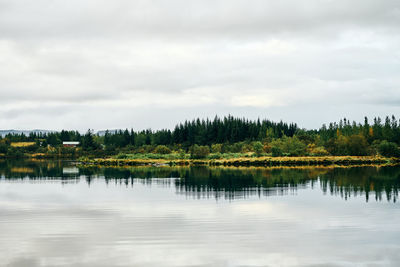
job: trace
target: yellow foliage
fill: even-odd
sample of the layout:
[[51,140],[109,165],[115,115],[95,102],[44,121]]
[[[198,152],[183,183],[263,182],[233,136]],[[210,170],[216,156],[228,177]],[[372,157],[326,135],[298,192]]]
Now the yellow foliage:
[[13,142],[9,145],[11,145],[11,147],[27,147],[35,145],[35,142]]
[[325,148],[321,146],[317,146],[313,143],[308,145],[307,150],[308,154],[312,156],[325,156],[329,155],[329,153]]
[[372,137],[373,137],[374,134],[373,129],[371,126],[369,129],[369,136]]
[[23,167],[13,167],[15,168],[11,168],[11,172],[16,173],[32,173],[35,171],[31,168]]
[[44,153],[35,153],[30,156],[33,158],[39,158],[44,157],[47,155]]

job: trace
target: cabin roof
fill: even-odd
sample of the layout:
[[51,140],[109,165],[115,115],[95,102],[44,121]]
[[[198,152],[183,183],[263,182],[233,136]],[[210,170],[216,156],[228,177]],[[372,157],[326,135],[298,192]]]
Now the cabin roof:
[[66,145],[79,145],[80,142],[76,141],[63,141],[63,144]]

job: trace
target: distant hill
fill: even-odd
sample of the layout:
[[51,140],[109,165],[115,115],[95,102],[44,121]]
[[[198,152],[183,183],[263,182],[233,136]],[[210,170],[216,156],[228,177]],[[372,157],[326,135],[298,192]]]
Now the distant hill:
[[41,133],[43,134],[48,133],[55,132],[57,131],[47,130],[33,129],[35,130],[0,130],[0,136],[4,137],[6,135],[11,133],[12,134],[22,134],[29,135],[30,133],[34,133],[38,134]]
[[[104,136],[107,130],[100,130],[102,131],[98,131],[96,134],[100,136]],[[119,131],[121,130],[119,129],[115,129],[111,130],[108,130],[110,134],[114,134],[118,132]]]
[[[15,130],[11,129],[9,130],[0,130],[0,136],[3,137],[10,133],[13,134],[20,134],[25,133],[23,134],[28,135],[31,133],[37,133],[35,134],[43,133],[41,134],[56,132],[58,131],[48,130],[35,129],[33,130]],[[106,130],[100,130],[102,131],[98,131],[96,134],[100,136],[104,136],[106,132]],[[112,134],[114,134],[121,130],[119,129],[115,129],[111,130],[107,130]]]

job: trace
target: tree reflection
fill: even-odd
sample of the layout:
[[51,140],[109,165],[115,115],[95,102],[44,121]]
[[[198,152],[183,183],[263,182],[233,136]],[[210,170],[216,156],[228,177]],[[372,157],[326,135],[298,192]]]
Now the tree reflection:
[[176,193],[196,198],[222,198],[229,199],[246,198],[253,195],[261,197],[275,195],[296,194],[297,190],[304,188],[321,188],[324,194],[339,196],[345,199],[362,195],[368,202],[372,196],[377,201],[385,200],[396,202],[398,197],[398,190],[400,186],[400,167],[393,166],[377,167],[325,168],[226,168],[190,167],[144,167],[122,168],[102,168],[98,167],[78,168],[70,163],[63,161],[0,161],[0,173],[1,179],[57,180],[64,182],[77,182],[84,180],[90,185],[94,179],[101,179],[108,183],[112,182],[124,186],[133,186],[138,183],[150,185],[155,184],[166,186],[175,186]]

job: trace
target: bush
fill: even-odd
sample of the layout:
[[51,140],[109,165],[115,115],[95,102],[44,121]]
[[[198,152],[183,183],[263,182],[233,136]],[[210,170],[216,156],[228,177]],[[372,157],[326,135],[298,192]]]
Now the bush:
[[349,155],[354,156],[362,156],[367,155],[368,145],[368,144],[366,140],[363,135],[352,135],[347,138],[347,150]]
[[163,145],[159,145],[155,148],[154,153],[159,154],[170,154],[171,152],[171,151],[167,146]]
[[326,145],[327,149],[332,155],[336,155],[341,156],[341,155],[362,156],[367,155],[371,153],[370,148],[364,136],[358,134],[356,135],[347,136],[339,135],[337,138],[333,138],[328,141]]
[[0,143],[0,153],[6,154],[8,150],[8,146],[4,143]]
[[263,144],[259,141],[255,142],[253,144],[253,149],[257,156],[259,156],[264,152],[264,148]]
[[105,153],[108,155],[114,155],[117,151],[115,146],[113,145],[107,145],[105,148]]
[[233,143],[235,144],[225,146],[225,148],[223,152],[238,153],[242,152],[243,144],[243,143],[238,142],[240,143]]
[[317,146],[314,144],[309,144],[307,148],[309,156],[325,156],[329,155],[329,153],[325,148],[321,146]]
[[282,149],[278,146],[272,146],[271,148],[272,156],[274,157],[278,157],[283,155]]
[[207,157],[210,159],[221,159],[222,158],[222,154],[220,153],[215,153],[211,154]]
[[179,158],[184,159],[185,159],[186,155],[186,154],[185,150],[181,149],[178,150]]
[[400,151],[396,143],[385,141],[387,140],[385,140],[381,142],[378,148],[379,153],[383,156],[388,157],[400,157]]
[[205,158],[210,154],[210,150],[208,146],[203,146],[193,145],[190,150],[191,158],[194,159],[201,159]]
[[128,155],[126,154],[121,153],[117,155],[116,158],[119,159],[127,159],[128,157]]
[[14,147],[10,147],[10,149],[8,149],[6,156],[12,158],[23,158],[25,156],[23,152],[21,150],[13,148]]
[[154,147],[150,145],[144,145],[140,148],[142,148],[144,152],[142,153],[150,153],[154,151]]
[[332,138],[327,142],[326,146],[325,146],[330,154],[339,156],[342,155],[348,155],[348,140],[345,136],[341,135],[336,138]]
[[375,155],[379,154],[379,147],[382,141],[380,140],[374,140],[370,146],[370,154]]
[[306,154],[306,145],[302,142],[296,137],[287,137],[285,136],[280,139],[274,140],[271,144],[271,148],[272,156],[280,156],[284,155],[293,156],[301,156]]
[[61,147],[60,152],[63,155],[74,155],[75,153],[75,148],[71,147]]
[[222,151],[222,144],[212,144],[211,147],[211,152],[214,153],[221,153]]
[[254,142],[251,143],[244,143],[242,147],[241,153],[255,152],[254,151],[253,143],[254,143]]

